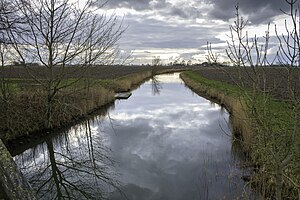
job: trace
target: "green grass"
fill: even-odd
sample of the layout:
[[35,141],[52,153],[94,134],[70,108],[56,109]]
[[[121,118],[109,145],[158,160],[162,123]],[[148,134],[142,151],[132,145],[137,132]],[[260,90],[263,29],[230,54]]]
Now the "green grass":
[[241,90],[236,86],[218,81],[208,79],[203,77],[196,73],[192,71],[187,71],[189,72],[184,72],[185,75],[199,83],[204,85],[218,90],[222,92],[227,95],[231,95],[232,96],[237,97],[241,95]]
[[240,97],[244,97],[244,99],[249,107],[247,112],[251,117],[251,105],[255,104],[254,106],[258,113],[257,113],[262,120],[270,126],[272,126],[273,131],[280,131],[284,130],[289,133],[295,122],[293,119],[293,114],[295,113],[294,109],[294,105],[288,102],[278,100],[270,96],[266,97],[262,94],[257,94],[254,99],[245,97],[247,94],[251,96],[251,88],[242,89],[238,86],[218,81],[212,80],[205,78],[194,72],[190,71],[185,73],[188,77],[199,83],[209,87],[217,90],[225,94],[236,98]]
[[[277,125],[286,126],[287,129],[290,127],[291,117],[291,112],[293,114],[292,105],[284,101],[280,101],[275,99],[269,96],[266,103],[263,94],[257,94],[255,101],[256,105],[254,106],[259,110],[263,110],[267,111],[267,114],[273,114],[271,118],[265,119],[266,120],[271,120],[275,127]],[[238,86],[218,81],[205,78],[198,74],[192,71],[189,71],[184,73],[186,75],[190,78],[198,83],[217,90],[225,94],[236,98],[241,97],[245,95],[251,95],[251,88],[242,89]],[[249,98],[247,104],[250,105],[254,102],[249,102]],[[247,100],[247,97],[242,99]]]

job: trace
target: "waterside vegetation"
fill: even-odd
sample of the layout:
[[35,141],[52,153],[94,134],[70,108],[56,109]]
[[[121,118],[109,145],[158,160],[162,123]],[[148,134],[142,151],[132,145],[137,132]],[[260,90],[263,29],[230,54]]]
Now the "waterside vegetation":
[[234,139],[241,140],[246,154],[247,154],[251,164],[247,164],[253,168],[253,174],[249,183],[259,190],[265,198],[273,199],[276,198],[276,191],[279,190],[283,199],[295,199],[299,198],[300,190],[299,175],[300,151],[299,153],[300,137],[299,131],[294,127],[299,127],[299,121],[295,119],[295,115],[300,112],[289,101],[272,97],[265,98],[263,93],[256,93],[255,102],[248,96],[252,91],[250,86],[246,92],[236,85],[224,82],[218,81],[218,76],[209,79],[204,77],[207,73],[207,70],[214,70],[215,74],[222,73],[219,69],[206,69],[204,70],[185,72],[181,76],[187,85],[194,91],[200,95],[216,101],[227,108],[231,115],[231,122],[233,127]]
[[[59,92],[53,100],[53,112],[51,117],[52,123],[52,128],[50,129],[45,126],[46,110],[45,104],[47,97],[41,85],[36,85],[34,80],[27,79],[22,81],[22,78],[7,78],[6,82],[10,92],[9,99],[9,107],[1,107],[0,117],[1,121],[0,125],[1,137],[6,143],[15,140],[19,140],[28,136],[39,137],[40,133],[45,133],[73,123],[80,119],[87,117],[101,107],[111,103],[115,100],[115,93],[129,91],[137,87],[146,80],[152,77],[152,72],[150,67],[139,68],[135,67],[105,67],[110,69],[110,73],[103,74],[95,77],[95,73],[100,69],[93,68],[93,77],[88,77],[82,78],[74,83],[75,78],[69,78],[62,81],[62,86],[67,85],[72,81],[72,85]],[[156,73],[161,73],[177,71],[182,69],[169,68],[165,67]]]

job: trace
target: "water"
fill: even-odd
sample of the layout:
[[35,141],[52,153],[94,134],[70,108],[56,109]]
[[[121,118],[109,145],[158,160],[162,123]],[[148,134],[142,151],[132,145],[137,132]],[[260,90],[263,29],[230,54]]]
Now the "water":
[[156,80],[149,81],[133,92],[132,96],[127,100],[116,101],[114,108],[109,109],[106,115],[100,115],[86,122],[73,127],[68,131],[52,138],[47,138],[45,142],[27,150],[19,155],[15,156],[15,160],[38,194],[40,199],[61,199],[69,197],[74,197],[78,199],[100,199],[105,196],[111,199],[164,200],[201,199],[238,199],[242,197],[245,183],[240,179],[244,172],[236,166],[240,161],[239,152],[232,143],[228,112],[219,106],[207,100],[196,95],[183,85],[178,73],[170,75],[159,75]]

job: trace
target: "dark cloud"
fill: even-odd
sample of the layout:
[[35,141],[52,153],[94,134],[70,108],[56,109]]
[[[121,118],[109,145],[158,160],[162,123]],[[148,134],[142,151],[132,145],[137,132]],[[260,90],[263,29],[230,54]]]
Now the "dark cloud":
[[234,0],[210,0],[206,1],[213,5],[213,9],[209,12],[209,16],[212,18],[218,19],[226,21],[234,17],[235,17],[235,7],[238,3],[241,14],[247,15],[249,17],[248,20],[253,24],[259,24],[267,22],[272,21],[272,18],[282,13],[281,12],[280,9],[285,10],[289,9],[287,3],[283,0],[242,0],[238,1]]
[[183,10],[179,8],[175,7],[170,8],[167,12],[169,14],[173,16],[178,16],[184,18],[189,18],[188,12],[187,14],[184,10]]
[[152,0],[150,4],[152,5],[152,9],[155,9],[159,10],[163,8],[170,7],[168,6],[172,5],[165,0],[161,0],[157,1]]
[[185,19],[193,18],[194,19],[200,16],[199,11],[197,8],[183,4],[179,4],[175,5],[170,3],[165,0],[110,0],[106,5],[107,8],[113,8],[111,9],[120,8],[128,8],[133,9],[137,11],[141,11],[150,10],[156,12],[156,14],[159,14],[163,16],[174,16],[179,17]]
[[195,19],[200,17],[201,16],[200,12],[201,11],[194,7],[187,6],[181,5],[183,6],[171,6],[166,8],[164,13],[165,13],[170,16],[174,16],[179,17],[185,19]]
[[[255,24],[259,24],[271,21],[274,16],[281,14],[280,9],[284,10],[288,10],[288,4],[283,0],[239,0],[241,1],[233,0],[202,0],[184,1],[181,3],[171,3],[167,0],[110,0],[107,4],[107,8],[128,8],[133,9],[137,11],[150,10],[164,16],[172,16],[179,17],[185,19],[195,19],[200,17],[202,12],[208,12],[208,17],[212,19],[216,19],[226,21],[230,19],[235,17],[235,6],[239,3],[241,13],[248,16],[251,23]],[[202,2],[212,5],[212,9],[208,10],[202,10],[201,5]],[[188,2],[194,2],[192,3],[186,3]]]
[[228,29],[227,25],[223,26],[219,26],[215,28],[205,27],[197,26],[199,27],[191,27],[183,25],[169,24],[168,22],[164,22],[158,21],[154,19],[144,19],[141,21],[136,21],[133,16],[132,18],[127,18],[126,21],[129,26],[120,42],[122,46],[132,47],[136,47],[149,49],[154,48],[198,48],[205,44],[208,40],[213,43],[218,43],[222,41],[214,37],[217,33]]
[[145,10],[150,9],[150,4],[151,0],[111,0],[107,2],[106,7],[111,8],[129,8],[140,11],[141,10]]

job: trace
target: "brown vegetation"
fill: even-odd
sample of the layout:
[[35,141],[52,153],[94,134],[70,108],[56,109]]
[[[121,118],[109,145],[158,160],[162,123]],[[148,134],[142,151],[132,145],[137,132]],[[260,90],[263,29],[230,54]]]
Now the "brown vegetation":
[[[46,116],[45,105],[47,100],[46,96],[42,90],[37,90],[34,92],[20,92],[12,95],[9,104],[9,113],[2,109],[6,109],[3,107],[0,108],[0,114],[1,121],[0,125],[2,133],[7,133],[3,137],[7,140],[13,139],[22,135],[26,135],[33,132],[47,129],[44,123]],[[93,109],[113,101],[114,97],[114,93],[105,89],[99,85],[90,87],[89,90],[82,90],[72,94],[72,91],[61,91],[56,97],[53,102],[53,111],[52,118],[54,127],[60,126],[70,121],[75,117],[85,115]],[[2,115],[6,112],[6,116]],[[2,124],[5,122],[9,124]]]

